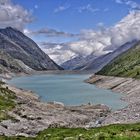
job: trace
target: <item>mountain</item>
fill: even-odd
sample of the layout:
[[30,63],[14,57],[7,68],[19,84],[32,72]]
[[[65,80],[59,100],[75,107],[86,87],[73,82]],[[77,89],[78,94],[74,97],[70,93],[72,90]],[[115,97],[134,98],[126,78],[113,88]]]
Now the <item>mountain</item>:
[[71,59],[67,61],[62,64],[61,63],[61,67],[65,68],[63,69],[72,70],[76,70],[77,69],[78,70],[84,65],[88,62],[93,60],[98,57],[96,56],[92,53],[91,54],[85,57],[81,56],[83,55],[78,55],[78,56]]
[[126,51],[132,47],[138,42],[136,41],[131,41],[133,42],[128,42],[121,46],[117,49],[114,51],[107,54],[101,56],[95,59],[94,60],[87,63],[80,68],[80,70],[90,70],[94,72],[96,72],[100,70],[112,60],[116,57],[122,53]]
[[[13,59],[11,56],[3,51],[0,50],[0,73],[9,72],[9,71],[14,72],[25,72],[27,71],[23,68],[25,67],[21,65],[18,60]],[[27,69],[30,70],[32,69]]]
[[[8,27],[4,29],[0,29],[0,45],[1,57],[2,55],[0,62],[1,68],[2,66],[6,67],[6,66],[11,70],[15,68],[15,71],[19,70],[20,71],[24,71],[31,69],[39,71],[46,70],[61,70],[63,69],[54,62],[54,61],[49,58],[49,56],[42,51],[35,42],[26,36],[21,32],[17,30],[10,27]],[[6,56],[9,56],[6,58],[11,58],[9,59],[5,59]],[[4,65],[5,61],[8,64]]]
[[97,74],[113,76],[131,77],[136,78],[140,78],[140,41],[136,44],[134,44],[134,46],[125,52],[121,54],[115,58],[107,65],[100,71]]
[[84,57],[80,55],[78,56],[73,58],[61,64],[61,68],[62,67],[67,70],[72,70],[76,67],[82,63],[86,62],[85,61]]

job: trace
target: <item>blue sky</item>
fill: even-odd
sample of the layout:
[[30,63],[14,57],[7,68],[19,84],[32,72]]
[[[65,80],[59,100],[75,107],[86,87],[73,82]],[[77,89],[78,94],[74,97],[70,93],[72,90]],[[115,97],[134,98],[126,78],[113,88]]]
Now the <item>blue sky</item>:
[[127,42],[129,42],[136,39],[140,40],[140,0],[0,0],[0,28],[4,28],[10,26],[16,28],[24,33],[28,36],[32,38],[39,46],[43,50],[54,60],[59,64],[63,62],[79,55],[87,56],[93,53],[98,56],[99,56],[114,50]]
[[[78,33],[80,30],[85,29],[96,29],[98,23],[103,23],[106,27],[111,26],[112,26],[121,19],[129,13],[130,8],[128,5],[116,3],[115,0],[12,0],[17,4],[18,4],[22,5],[25,9],[32,10],[35,21],[31,24],[28,25],[28,28],[33,29],[43,28],[46,27],[53,28],[59,30],[66,31],[64,32]],[[139,3],[139,0],[134,1]],[[81,12],[80,10],[81,7]]]

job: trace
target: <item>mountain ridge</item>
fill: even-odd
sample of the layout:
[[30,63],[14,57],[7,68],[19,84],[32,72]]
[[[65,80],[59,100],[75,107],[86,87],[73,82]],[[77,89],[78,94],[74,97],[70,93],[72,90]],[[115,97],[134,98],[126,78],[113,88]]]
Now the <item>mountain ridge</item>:
[[83,64],[84,65],[88,62],[86,61],[91,61],[97,58],[96,54],[95,56],[94,53],[91,53],[91,54],[84,57],[85,56],[79,55],[77,56],[61,64],[61,65],[64,69],[73,70],[77,70],[81,68],[82,66],[83,68]]
[[[82,58],[86,61],[83,61],[85,63],[80,63],[80,62],[79,60],[78,64],[82,64],[78,66],[75,60],[75,63],[74,61],[75,67],[73,66],[71,67],[75,69],[72,70],[88,71],[97,72],[100,70],[106,65],[113,59],[117,56],[126,51],[130,48],[134,46],[137,42],[137,40],[132,40],[134,41],[128,42],[118,48],[112,52],[102,55],[98,57],[96,56],[95,58],[95,56],[91,58],[92,57],[88,57],[92,59],[90,59]],[[70,60],[66,62],[64,64],[66,63],[67,67],[69,66],[68,64],[70,63],[67,63],[72,61]],[[80,60],[82,61],[82,59]],[[63,66],[62,64],[61,66]]]
[[136,78],[140,78],[140,41],[138,42],[136,43],[138,44],[136,44],[131,48],[125,52],[119,55],[115,58],[107,65],[100,70],[97,74],[111,76],[129,77]]
[[45,54],[33,40],[26,36],[21,32],[16,29],[13,29],[12,27],[8,27],[4,29],[0,29],[0,51],[2,51],[4,52],[17,62],[18,59],[20,61],[17,63],[23,63],[21,64],[23,67],[24,63],[26,68],[29,67],[29,68],[37,71],[50,70],[60,70],[64,69],[62,68],[58,65],[51,59],[50,58],[47,54]]
[[137,43],[137,41],[133,40],[135,41],[129,42],[128,42],[118,48],[112,52],[108,53],[109,54],[102,55],[96,59],[92,61],[82,68],[82,70],[94,70],[92,71],[96,72],[100,70],[106,65],[113,59],[120,54],[126,51],[130,48],[134,46],[133,45]]

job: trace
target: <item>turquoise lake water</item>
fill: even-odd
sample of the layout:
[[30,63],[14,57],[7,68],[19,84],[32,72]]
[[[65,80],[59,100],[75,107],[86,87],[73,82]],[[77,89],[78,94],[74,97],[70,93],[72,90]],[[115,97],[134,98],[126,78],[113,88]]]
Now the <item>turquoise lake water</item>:
[[114,93],[109,90],[100,89],[90,84],[82,82],[90,76],[91,75],[77,74],[47,74],[45,75],[37,75],[18,77],[14,78],[7,82],[10,84],[20,88],[27,89],[31,90],[35,92],[39,95],[41,100],[46,102],[49,101],[55,101],[62,102],[66,105],[78,105],[90,103],[97,104],[105,104],[115,110],[118,109],[125,107],[127,104],[123,101],[120,100],[121,96],[122,95],[118,93]]

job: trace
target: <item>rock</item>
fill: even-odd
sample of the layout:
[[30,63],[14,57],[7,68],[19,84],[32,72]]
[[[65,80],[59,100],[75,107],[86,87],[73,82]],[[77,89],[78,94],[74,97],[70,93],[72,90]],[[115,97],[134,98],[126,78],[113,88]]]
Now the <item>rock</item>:
[[75,138],[73,137],[65,137],[64,140],[73,140]]
[[[21,105],[19,106],[18,106],[8,113],[10,116],[14,117],[16,121],[9,120],[3,121],[0,124],[0,128],[2,127],[2,129],[1,133],[5,135],[12,136],[18,135],[29,136],[34,136],[39,132],[49,127],[53,128],[60,127],[66,127],[73,128],[82,127],[84,128],[88,123],[92,122],[96,122],[96,120],[99,120],[100,116],[105,116],[110,113],[110,109],[107,106],[103,105],[91,105],[71,106],[66,106],[62,103],[57,102],[47,103],[40,102],[37,96],[31,92],[20,89],[6,85],[11,90],[15,92],[17,97],[16,102]],[[6,126],[7,128],[3,127],[2,126]]]
[[87,80],[85,81],[91,84],[95,84],[97,86],[101,88],[110,89],[115,92],[117,93],[121,93],[123,95],[122,100],[128,102],[128,106],[125,107],[125,108],[118,110],[114,112],[111,112],[105,119],[102,123],[104,125],[116,123],[133,123],[140,122],[140,80],[138,80],[130,78],[125,78],[109,76],[94,75]]
[[9,27],[8,27],[4,29],[0,29],[0,72],[16,72],[14,73],[21,72],[28,73],[35,70],[37,71],[52,70],[61,70],[64,68],[62,68],[56,64],[53,60],[51,60],[49,56],[43,52],[35,42],[26,36],[21,32],[16,29]]

